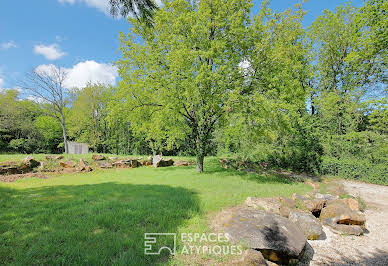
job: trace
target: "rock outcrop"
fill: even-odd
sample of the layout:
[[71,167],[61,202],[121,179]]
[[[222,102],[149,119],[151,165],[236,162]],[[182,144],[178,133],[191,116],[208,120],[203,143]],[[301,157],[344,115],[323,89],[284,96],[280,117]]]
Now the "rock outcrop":
[[95,161],[102,161],[106,159],[105,156],[97,154],[93,154],[95,155],[92,155],[92,159]]
[[166,160],[165,160],[161,157],[163,156],[157,155],[153,157],[153,165],[155,168],[162,167],[167,167],[172,166],[174,165],[174,161],[171,158]]
[[68,161],[62,161],[58,164],[62,167],[65,168],[75,168],[76,164],[74,161],[69,159]]
[[326,207],[323,208],[320,215],[320,219],[323,221],[326,219],[331,218],[335,218],[337,222],[337,224],[356,225],[364,226],[365,224],[366,219],[364,214],[360,212],[355,211],[351,209],[341,200],[337,200],[333,201],[328,202]]
[[236,207],[226,210],[217,215],[214,226],[218,230],[222,231],[230,236],[231,240],[238,243],[242,243],[248,247],[260,251],[267,260],[285,264],[295,263],[303,254],[304,248],[307,240],[300,228],[286,218],[266,211],[243,207]]
[[288,218],[302,230],[307,239],[312,240],[316,240],[319,238],[323,231],[322,226],[319,220],[314,216],[310,213],[300,211],[296,211],[294,210],[292,211],[291,211]]

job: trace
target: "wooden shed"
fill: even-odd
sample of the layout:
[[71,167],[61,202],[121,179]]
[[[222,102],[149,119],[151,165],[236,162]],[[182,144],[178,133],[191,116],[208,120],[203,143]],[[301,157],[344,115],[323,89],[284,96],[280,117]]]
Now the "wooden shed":
[[72,142],[68,142],[68,148],[69,154],[87,154],[89,152],[89,148],[88,144],[84,143]]

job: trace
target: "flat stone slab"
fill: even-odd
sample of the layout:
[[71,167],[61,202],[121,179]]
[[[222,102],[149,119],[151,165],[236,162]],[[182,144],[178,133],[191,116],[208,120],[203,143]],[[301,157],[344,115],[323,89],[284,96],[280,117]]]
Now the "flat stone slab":
[[214,221],[213,225],[217,231],[222,231],[228,234],[233,242],[241,243],[250,248],[258,250],[262,253],[265,258],[271,261],[287,264],[296,262],[302,256],[307,239],[301,229],[284,217],[261,210],[244,207],[235,207],[230,209],[225,210],[218,214]]

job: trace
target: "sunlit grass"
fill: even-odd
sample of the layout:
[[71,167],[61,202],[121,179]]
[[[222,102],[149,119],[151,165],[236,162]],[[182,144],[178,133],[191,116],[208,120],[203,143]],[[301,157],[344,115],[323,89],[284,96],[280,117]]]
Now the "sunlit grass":
[[[0,183],[0,264],[77,264],[81,265],[96,264],[146,265],[155,264],[182,264],[181,258],[170,258],[165,255],[157,256],[144,256],[144,232],[209,232],[208,215],[227,207],[240,204],[249,196],[267,197],[276,195],[289,196],[294,192],[303,193],[311,189],[305,185],[273,176],[263,176],[230,170],[221,169],[216,158],[207,158],[205,166],[206,173],[196,174],[195,166],[160,168],[145,167],[134,169],[100,170],[89,173],[71,174],[56,176],[46,179],[31,178],[9,183]],[[0,155],[0,161],[22,159],[26,155]],[[44,155],[35,155],[35,159],[42,159]],[[166,244],[169,240],[158,242],[159,245]],[[178,241],[178,251],[182,245]]]

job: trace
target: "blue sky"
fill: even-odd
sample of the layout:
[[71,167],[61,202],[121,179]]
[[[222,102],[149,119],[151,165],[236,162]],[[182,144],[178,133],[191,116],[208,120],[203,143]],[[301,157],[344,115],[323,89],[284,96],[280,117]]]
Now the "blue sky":
[[[127,32],[129,27],[125,19],[116,19],[109,16],[107,6],[108,0],[1,0],[0,7],[0,89],[16,87],[17,80],[21,79],[25,73],[40,65],[55,64],[69,69],[71,84],[81,86],[89,80],[113,83],[117,80],[117,74],[111,63],[119,58],[120,54],[118,50],[119,44],[118,38],[119,32]],[[336,6],[343,4],[344,0],[311,0],[303,5],[308,12],[303,25],[307,26],[326,9],[334,10]],[[269,2],[272,9],[281,11],[301,1],[291,0],[273,0]],[[256,14],[261,1],[255,0],[252,14]],[[362,5],[362,0],[354,0],[353,4],[358,7]]]

